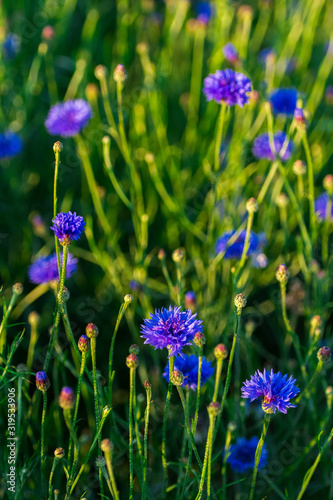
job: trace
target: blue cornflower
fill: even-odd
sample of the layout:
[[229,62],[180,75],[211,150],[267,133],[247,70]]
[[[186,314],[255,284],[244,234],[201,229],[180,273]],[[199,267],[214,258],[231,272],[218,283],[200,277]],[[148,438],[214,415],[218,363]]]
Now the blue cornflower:
[[148,344],[158,349],[168,348],[169,355],[176,355],[180,353],[184,346],[192,344],[195,333],[203,331],[202,321],[195,319],[198,314],[192,314],[191,310],[181,311],[181,307],[170,306],[169,309],[163,308],[160,310],[155,310],[155,314],[150,313],[150,319],[145,319],[143,325],[141,325],[141,337],[145,338],[145,344]]
[[[184,381],[182,386],[194,391],[197,389],[198,379],[198,363],[199,359],[197,355],[191,354],[193,355],[181,355],[175,358],[174,366],[174,370],[180,371],[184,376]],[[214,369],[211,365],[211,362],[206,360],[204,355],[202,359],[201,374],[201,388],[214,373]],[[169,363],[164,370],[163,376],[169,383]]]
[[270,97],[270,101],[272,105],[274,113],[278,114],[293,115],[296,108],[297,100],[297,90],[292,88],[280,88],[280,89],[273,91]]
[[[325,220],[326,218],[326,213],[329,197],[327,193],[323,193],[317,197],[315,201],[315,212],[319,220]],[[333,220],[333,195],[332,197],[331,220],[332,218]]]
[[252,90],[251,80],[245,75],[237,72],[231,69],[227,69],[225,70],[217,70],[215,74],[210,74],[204,81],[204,92],[207,101],[215,100],[218,103],[225,102],[228,106],[238,105],[241,107],[248,103],[249,99],[248,93]]
[[195,5],[195,9],[197,16],[198,20],[203,22],[207,24],[212,14],[212,7],[210,3],[211,2],[204,1],[200,1]]
[[54,225],[50,227],[54,232],[56,236],[62,244],[70,244],[71,241],[80,239],[81,234],[85,229],[85,222],[82,216],[77,216],[75,211],[74,213],[70,212],[66,213],[58,213],[56,217],[52,221]]
[[[59,276],[57,259],[56,252],[47,256],[42,256],[37,259],[33,262],[29,268],[28,272],[29,278],[32,283],[39,284],[48,283],[54,280],[59,281]],[[77,259],[73,257],[72,253],[68,253],[67,263],[66,268],[66,277],[68,278],[76,271],[77,267]],[[61,264],[62,262],[62,254],[61,256]]]
[[222,51],[225,58],[228,62],[234,63],[238,61],[239,59],[239,54],[233,43],[229,42],[223,47]]
[[19,50],[20,45],[19,40],[17,35],[12,33],[8,33],[3,43],[2,48],[5,59],[9,60],[14,59]]
[[[237,237],[236,240],[229,244],[230,239],[235,235],[236,231],[233,230],[224,232],[221,237],[217,240],[215,249],[217,254],[224,252],[224,259],[239,259],[241,258],[244,246],[246,234],[246,230],[242,230]],[[247,253],[247,257],[258,248],[258,237],[255,233],[251,232],[249,240],[249,248]]]
[[[250,469],[254,469],[255,454],[259,440],[258,437],[255,436],[248,440],[243,437],[239,438],[236,443],[230,446],[229,451],[230,455],[228,456],[227,461],[235,472],[240,473],[246,472]],[[258,468],[260,469],[266,466],[267,462],[267,455],[268,455],[265,443],[263,445],[262,452]]]
[[87,124],[92,116],[92,111],[89,103],[81,99],[76,99],[56,104],[50,108],[45,124],[46,128],[51,135],[58,135],[62,137],[71,137],[77,135]]
[[7,158],[15,156],[21,152],[23,145],[21,138],[15,133],[10,131],[7,131],[0,135],[0,159]]
[[[254,155],[257,159],[264,159],[272,161],[276,160],[276,154],[283,161],[287,161],[291,156],[293,148],[293,143],[289,140],[284,132],[280,131],[274,134],[274,138],[275,154],[272,150],[269,141],[269,137],[268,133],[260,134],[255,140],[253,146],[252,151]],[[285,141],[287,145],[285,148]]]
[[269,373],[265,368],[262,374],[258,369],[257,371],[250,381],[245,381],[242,389],[242,398],[251,398],[251,402],[257,398],[263,396],[262,409],[267,413],[275,413],[277,410],[284,413],[287,413],[287,408],[296,407],[288,402],[299,393],[300,389],[295,386],[296,381],[291,375],[289,379],[287,379],[287,375],[282,376],[280,372],[275,374],[272,369]]

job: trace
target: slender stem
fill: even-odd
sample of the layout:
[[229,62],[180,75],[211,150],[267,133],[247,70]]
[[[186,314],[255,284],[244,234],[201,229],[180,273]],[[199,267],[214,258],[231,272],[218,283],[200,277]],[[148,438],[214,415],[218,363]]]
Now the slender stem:
[[[75,431],[78,413],[80,399],[81,389],[82,380],[85,367],[86,359],[86,352],[83,351],[82,354],[81,364],[78,382],[77,389],[75,407],[73,419],[73,427],[75,433]],[[68,463],[70,466],[71,458],[71,450],[72,440],[71,440],[69,446],[68,459]],[[75,469],[76,464],[74,459],[72,471],[72,473]]]
[[6,342],[6,336],[5,338],[6,333],[5,328],[10,315],[17,298],[20,295],[13,292],[9,305],[3,318],[0,327],[0,355]]
[[206,476],[208,461],[209,456],[210,452],[210,448],[213,440],[213,430],[214,424],[212,424],[212,418],[210,414],[209,416],[209,426],[206,444],[205,448],[205,452],[203,466],[201,476],[198,493],[196,497],[196,500],[200,500],[203,492],[203,489]]
[[173,385],[171,381],[171,374],[173,370],[174,366],[174,356],[169,356],[169,380],[167,392],[165,408],[163,420],[162,431],[162,454],[163,476],[163,487],[162,494],[164,497],[167,483],[167,470],[166,449],[166,434],[167,418],[169,409],[172,390]]
[[217,128],[215,141],[214,160],[214,169],[216,173],[219,170],[220,164],[220,151],[222,139],[224,122],[225,121],[226,105],[222,100],[221,105],[221,107],[219,115]]
[[105,456],[106,464],[111,483],[113,494],[113,496],[115,500],[119,500],[119,495],[113,471],[112,460],[112,452],[107,451],[105,452]]
[[214,393],[212,401],[215,402],[216,402],[218,394],[219,387],[221,376],[222,369],[223,365],[223,360],[222,358],[218,358],[217,361],[216,371],[215,382]]
[[[99,406],[99,402],[97,386],[96,367],[96,338],[92,336],[91,341],[91,350],[92,362],[93,376],[94,398],[95,411],[96,433],[100,423]],[[105,494],[104,493],[103,481],[101,468],[99,468],[99,481],[100,485],[101,495]],[[98,456],[102,455],[101,454],[101,435],[99,435],[98,440]]]
[[148,493],[147,488],[148,490],[147,483],[147,472],[148,450],[148,436],[149,418],[150,414],[151,394],[151,387],[147,385],[146,387],[147,404],[145,412],[145,418],[144,441],[144,455],[143,478],[143,500],[147,498]]
[[319,360],[315,371],[313,375],[303,391],[302,391],[296,399],[295,402],[298,404],[304,395],[308,396],[309,395],[309,391],[312,387],[320,374],[323,368],[323,362]]
[[208,461],[207,482],[207,499],[210,499],[211,495],[211,466],[212,458],[213,440],[214,428],[215,420],[215,416],[211,415],[210,416],[210,427],[211,427],[209,443],[208,456]]
[[260,204],[263,200],[272,181],[278,168],[278,162],[274,161],[276,162],[273,162],[269,171],[268,175],[267,175],[263,185],[262,185],[261,189],[257,198],[258,203]]
[[202,467],[202,463],[196,447],[192,431],[191,430],[189,423],[188,412],[186,405],[184,394],[182,387],[177,386],[177,389],[180,397],[184,412],[185,422],[186,427],[192,449],[194,452],[197,462],[201,469]]
[[328,192],[328,200],[326,208],[326,215],[323,229],[322,242],[322,255],[323,265],[327,265],[329,257],[329,240],[330,230],[332,215],[332,194]]
[[254,496],[256,481],[257,474],[261,456],[263,446],[268,428],[270,422],[271,414],[267,413],[265,413],[265,414],[262,433],[259,441],[257,447],[255,455],[255,461],[252,479],[250,495],[249,500],[253,500]]
[[254,213],[249,212],[248,215],[247,225],[245,238],[244,245],[241,258],[236,270],[235,275],[235,279],[236,287],[238,287],[244,266],[246,261],[247,255],[250,245],[250,239],[251,231],[253,223]]
[[[53,190],[53,218],[55,218],[57,214],[57,185],[59,168],[60,160],[60,152],[58,147],[54,149],[55,159],[54,181]],[[54,234],[55,243],[55,247],[57,259],[58,267],[58,271],[59,277],[61,274],[61,268],[60,251],[58,238]]]
[[316,236],[316,221],[315,216],[314,193],[314,180],[313,163],[307,136],[306,129],[302,134],[302,141],[303,145],[306,155],[307,160],[308,184],[309,193],[308,194],[309,201],[310,221],[310,226],[311,238],[312,244],[315,240]]
[[133,380],[132,396],[133,398],[133,409],[134,423],[135,433],[137,444],[138,452],[141,459],[142,456],[142,446],[141,439],[139,433],[138,419],[140,418],[137,412],[136,395],[136,371],[134,371]]
[[48,391],[44,390],[42,391],[43,397],[43,408],[42,412],[41,429],[41,472],[42,488],[43,496],[45,496],[47,489],[46,491],[45,470],[46,461],[45,450],[45,422],[47,406],[47,392]]
[[54,458],[51,471],[49,478],[49,491],[48,489],[49,500],[52,500],[52,489],[53,477],[56,466],[59,459],[55,458]]
[[130,384],[129,407],[129,469],[130,475],[129,496],[130,500],[133,499],[133,490],[134,486],[133,471],[133,388],[134,384],[135,368],[130,368]]

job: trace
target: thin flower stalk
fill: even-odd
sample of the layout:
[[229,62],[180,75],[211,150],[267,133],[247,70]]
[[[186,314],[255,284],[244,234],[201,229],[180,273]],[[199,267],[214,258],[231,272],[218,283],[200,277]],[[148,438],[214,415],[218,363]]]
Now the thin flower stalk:
[[265,413],[265,414],[262,433],[259,441],[257,447],[255,455],[255,461],[253,473],[249,500],[253,500],[255,491],[256,481],[258,470],[259,465],[262,451],[268,428],[270,422],[271,414],[266,412]]
[[[167,392],[165,408],[162,427],[162,454],[163,476],[163,495],[165,495],[165,491],[167,483],[167,474],[168,476],[167,470],[166,447],[166,434],[167,420],[172,390],[173,385],[171,381],[171,377],[169,377],[169,380]],[[169,356],[169,374],[171,374],[173,370],[174,366],[174,356]]]

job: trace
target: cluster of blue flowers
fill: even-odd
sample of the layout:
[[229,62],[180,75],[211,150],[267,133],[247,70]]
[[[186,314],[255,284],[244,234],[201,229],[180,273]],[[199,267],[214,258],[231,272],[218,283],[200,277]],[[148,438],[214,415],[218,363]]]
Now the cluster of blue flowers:
[[238,106],[242,107],[249,102],[249,93],[252,89],[251,80],[245,75],[230,69],[224,70],[217,70],[215,74],[210,74],[204,81],[204,92],[207,101],[215,100],[219,104],[223,102],[230,106],[238,105]]
[[70,210],[68,213],[60,213],[52,220],[53,224],[51,227],[51,229],[62,244],[68,244],[74,240],[78,240],[85,228],[85,222],[82,216],[77,216],[75,211],[73,214]]
[[[224,252],[224,259],[240,259],[242,255],[244,247],[246,234],[246,230],[242,230],[235,238],[236,232],[237,231],[233,230],[224,232],[221,237],[217,240],[215,249],[217,254]],[[251,232],[249,240],[249,248],[247,252],[247,256],[251,255],[258,248],[259,238],[255,233]]]
[[10,131],[6,131],[0,135],[0,160],[6,158],[10,158],[15,156],[21,152],[23,145],[22,141],[18,134]]
[[[255,454],[259,440],[256,436],[255,436],[248,440],[243,437],[239,438],[235,444],[231,445],[228,451],[228,456],[227,461],[236,473],[244,473],[254,468]],[[267,462],[268,454],[266,446],[264,442],[263,446],[258,469],[261,469],[266,466]]]
[[[198,364],[199,360],[197,356],[193,354],[191,355],[180,355],[175,358],[174,365],[174,369],[180,371],[184,376],[184,381],[182,386],[194,391],[197,389],[198,381]],[[210,361],[207,361],[204,355],[202,359],[201,374],[201,387],[205,385],[209,378],[213,375],[214,371]],[[168,363],[162,376],[169,382],[169,364]]]
[[[55,252],[47,256],[42,256],[35,260],[29,268],[28,272],[29,278],[31,282],[37,284],[41,284],[48,283],[55,280],[59,282],[59,277],[58,264],[57,259],[56,252]],[[77,259],[73,257],[71,253],[68,254],[66,269],[66,277],[68,278],[73,275],[77,268]],[[62,253],[61,255],[61,264],[62,262]]]
[[268,133],[264,133],[260,135],[256,138],[254,142],[252,151],[255,157],[258,159],[273,161],[279,158],[283,161],[287,161],[291,156],[293,149],[293,144],[291,140],[289,140],[287,136],[284,132],[281,131],[274,134],[274,147],[275,151],[273,151],[271,146]]

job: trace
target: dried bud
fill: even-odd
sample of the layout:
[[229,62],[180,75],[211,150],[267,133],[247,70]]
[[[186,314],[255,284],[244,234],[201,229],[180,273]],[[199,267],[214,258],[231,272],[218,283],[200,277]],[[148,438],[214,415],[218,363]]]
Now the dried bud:
[[139,347],[135,344],[134,344],[132,345],[131,345],[129,349],[129,353],[132,354],[138,355],[140,351]]
[[150,382],[147,380],[146,380],[143,385],[144,385],[144,386],[146,390],[150,390],[152,386]]
[[12,293],[16,295],[21,295],[23,292],[23,287],[21,283],[17,283],[12,286]]
[[35,327],[38,324],[40,317],[36,311],[32,311],[28,316],[28,321],[30,325]]
[[243,294],[239,293],[241,294],[237,294],[234,300],[234,303],[237,309],[237,314],[240,314],[243,307],[244,308],[246,305],[247,301],[246,297]]
[[103,456],[99,456],[97,457],[95,462],[97,467],[102,468],[100,467],[105,467],[106,463],[106,461],[104,457]]
[[63,144],[59,141],[58,141],[54,143],[53,147],[53,151],[56,153],[60,153],[63,149]]
[[325,346],[318,350],[317,355],[318,360],[323,363],[328,363],[331,359],[331,350],[329,347]]
[[225,345],[221,343],[214,348],[214,354],[216,359],[220,359],[224,360],[228,355],[228,351]]
[[216,402],[211,402],[207,408],[208,412],[209,415],[214,417],[218,416],[221,410],[221,406],[220,403]]
[[170,381],[171,381],[173,385],[178,386],[182,386],[182,385],[184,381],[184,376],[182,372],[178,370],[173,370],[171,374]]
[[103,439],[101,442],[101,450],[105,453],[111,453],[113,448],[113,445],[110,439]]
[[257,212],[259,208],[259,204],[258,203],[254,197],[251,197],[246,203],[246,209],[248,212],[248,213],[252,214]]
[[195,345],[197,345],[200,349],[206,342],[206,338],[203,332],[197,332],[194,337],[193,341]]
[[293,168],[293,173],[294,171],[295,175],[299,175],[300,176],[305,174],[306,172],[306,166],[304,162],[300,160],[296,160],[298,161],[295,161],[292,168]]
[[126,363],[127,367],[131,369],[135,369],[138,367],[139,363],[137,355],[133,354],[130,354],[126,359]]
[[133,301],[133,296],[130,294],[126,294],[124,297],[124,302],[129,304],[130,303],[134,302]]
[[329,174],[325,176],[323,180],[323,186],[326,191],[331,195],[333,192],[333,175]]
[[62,459],[64,456],[65,455],[64,450],[63,448],[59,447],[60,448],[56,448],[54,452],[54,457],[57,459]]
[[98,336],[99,332],[98,327],[94,324],[93,323],[89,323],[86,327],[86,333],[87,337],[91,338],[95,338]]
[[179,263],[183,260],[184,256],[184,254],[183,250],[179,249],[175,249],[172,254],[172,258],[175,263]]
[[79,339],[78,343],[78,347],[81,352],[88,352],[90,348],[89,338],[85,335],[82,335]]
[[115,69],[113,73],[113,77],[116,83],[123,83],[126,81],[127,77],[127,73],[124,65],[120,64],[118,64]]
[[50,388],[50,383],[48,378],[45,372],[41,371],[40,371],[36,373],[36,388],[43,392],[48,390],[49,386]]
[[289,278],[289,273],[285,264],[280,264],[276,270],[276,279],[281,283],[286,284]]
[[62,409],[67,410],[73,409],[75,405],[75,397],[73,389],[67,386],[63,387],[59,396],[59,405]]

